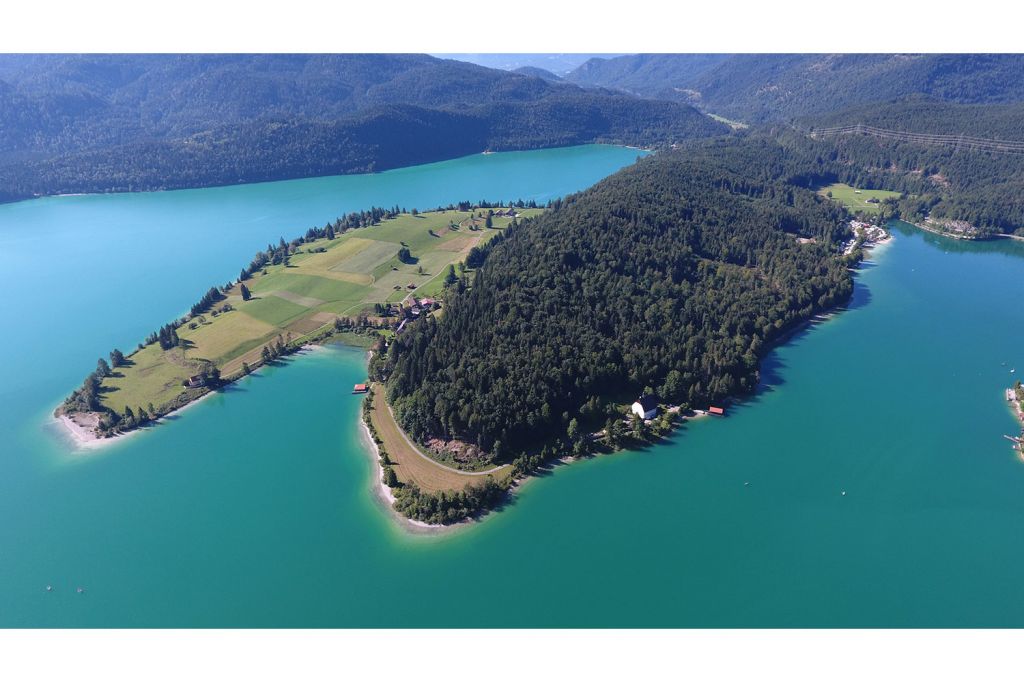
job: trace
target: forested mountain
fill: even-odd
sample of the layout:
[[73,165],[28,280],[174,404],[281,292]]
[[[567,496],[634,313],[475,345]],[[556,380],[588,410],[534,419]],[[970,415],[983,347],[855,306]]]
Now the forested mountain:
[[563,78],[543,68],[532,66],[523,66],[512,70],[516,73],[523,75],[536,77],[553,82],[560,82],[564,80]]
[[797,122],[801,127],[809,129],[862,124],[891,130],[946,135],[965,135],[1002,140],[1024,141],[1024,103],[1002,104],[959,104],[939,101],[929,97],[918,96],[856,107],[824,115],[800,118]]
[[[733,140],[650,157],[554,207],[539,219],[511,228],[488,245],[482,268],[449,299],[443,319],[428,318],[397,338],[374,371],[387,378],[388,395],[404,428],[415,438],[458,438],[510,459],[550,439],[570,439],[567,429],[572,418],[589,427],[604,425],[612,402],[628,401],[647,388],[665,400],[702,406],[756,386],[759,361],[771,342],[792,325],[846,299],[852,291],[850,273],[831,248],[846,232],[842,209],[786,179],[793,164],[786,149],[768,140]],[[798,243],[797,237],[814,238],[816,243]]]
[[693,103],[705,110],[747,123],[783,121],[924,93],[937,100],[956,103],[1004,103],[1024,101],[1024,55],[944,54],[742,54],[738,55],[638,55],[608,60],[590,60],[566,77],[573,82],[615,88],[648,96],[669,97]]
[[982,233],[1009,233],[1024,234],[1024,204],[1018,200],[1024,190],[1024,154],[986,151],[957,148],[956,144],[944,145],[922,144],[855,134],[846,134],[810,141],[802,140],[814,157],[806,162],[810,178],[819,184],[839,181],[863,188],[899,191],[906,194],[894,208],[897,216],[912,222],[919,222],[927,218],[965,221],[980,229]]
[[639,54],[610,58],[592,58],[566,75],[565,79],[578,84],[587,86],[612,88],[648,97],[677,99],[688,99],[691,87],[700,75],[729,59],[729,55],[719,54]]
[[64,192],[167,188],[373,170],[447,158],[486,149],[516,149],[597,141],[649,144],[723,133],[726,129],[684,104],[649,101],[615,92],[598,90],[421,55],[0,55],[0,192],[12,196]]

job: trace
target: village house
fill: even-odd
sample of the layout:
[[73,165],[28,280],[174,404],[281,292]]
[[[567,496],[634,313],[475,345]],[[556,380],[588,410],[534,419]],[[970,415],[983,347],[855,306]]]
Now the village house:
[[708,408],[708,413],[712,415],[723,416],[725,415],[725,409],[722,407],[712,406]]
[[655,396],[648,394],[639,397],[632,405],[631,412],[646,420],[654,418],[657,414],[658,402]]
[[205,384],[205,377],[199,374],[189,377],[185,384],[188,388],[194,388],[202,386]]
[[368,386],[364,382],[359,384],[355,384],[352,391],[353,394],[360,394],[368,392]]

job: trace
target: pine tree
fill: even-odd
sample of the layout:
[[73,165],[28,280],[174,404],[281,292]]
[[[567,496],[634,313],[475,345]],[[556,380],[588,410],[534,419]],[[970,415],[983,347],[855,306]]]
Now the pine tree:
[[240,284],[240,290],[243,301],[249,301],[251,297],[251,292],[245,284]]

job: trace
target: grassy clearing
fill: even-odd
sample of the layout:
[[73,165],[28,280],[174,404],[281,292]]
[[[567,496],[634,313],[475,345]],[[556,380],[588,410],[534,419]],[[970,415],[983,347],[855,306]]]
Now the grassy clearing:
[[102,385],[103,394],[101,399],[103,404],[123,414],[126,406],[136,410],[139,406],[148,409],[149,402],[158,407],[179,395],[183,389],[182,382],[195,372],[185,360],[183,349],[175,349],[164,351],[156,344],[152,344],[132,354],[129,359],[132,364],[115,369],[114,375],[103,380]]
[[237,310],[222,314],[217,318],[207,317],[207,322],[198,326],[196,330],[190,330],[187,325],[179,332],[179,336],[192,342],[188,352],[189,357],[208,359],[216,364],[220,364],[238,354],[237,349],[240,339],[270,339],[278,332],[276,327]]
[[734,121],[718,115],[709,113],[708,116],[714,120],[727,125],[736,130],[740,130],[748,128],[750,125],[735,121]]
[[849,211],[873,214],[879,213],[880,207],[878,203],[869,203],[868,199],[876,199],[880,202],[887,198],[898,198],[901,193],[882,190],[861,190],[842,183],[835,183],[819,190],[818,195],[827,196],[831,193],[831,198],[842,203]]
[[[455,472],[445,468],[423,455],[405,439],[387,406],[379,387],[375,385],[371,390],[376,394],[370,412],[373,425],[384,444],[385,449],[392,462],[392,467],[399,481],[403,483],[413,482],[426,492],[435,492],[443,490],[460,490],[471,482],[481,482],[484,477]],[[500,478],[505,472],[507,466],[494,473],[495,478]]]
[[[302,244],[287,265],[269,266],[245,282],[253,298],[243,302],[239,285],[227,292],[227,300],[213,306],[218,311],[228,304],[235,309],[215,315],[211,312],[177,328],[185,347],[163,351],[154,343],[133,354],[134,364],[118,369],[117,375],[103,380],[103,404],[122,413],[126,405],[132,408],[164,405],[183,393],[183,382],[198,371],[204,360],[214,363],[225,377],[240,372],[243,363],[258,364],[263,346],[279,337],[296,340],[333,322],[337,316],[353,317],[379,303],[401,301],[409,295],[443,297],[443,279],[449,264],[461,262],[472,247],[488,241],[510,223],[510,217],[493,217],[493,229],[486,228],[484,212],[435,211],[418,215],[404,214],[375,226],[350,231],[331,240],[320,239]],[[401,263],[396,256],[403,246],[409,248],[415,263]],[[538,215],[541,209],[519,209],[520,216]]]
[[240,309],[242,313],[253,317],[275,327],[283,327],[289,322],[306,313],[309,309],[276,296],[265,296],[248,301]]

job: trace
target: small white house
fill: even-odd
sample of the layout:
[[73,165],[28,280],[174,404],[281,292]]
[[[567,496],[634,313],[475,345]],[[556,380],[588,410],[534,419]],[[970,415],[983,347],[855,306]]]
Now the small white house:
[[646,420],[654,418],[657,414],[657,408],[658,404],[656,396],[650,395],[642,395],[632,405],[631,412]]

